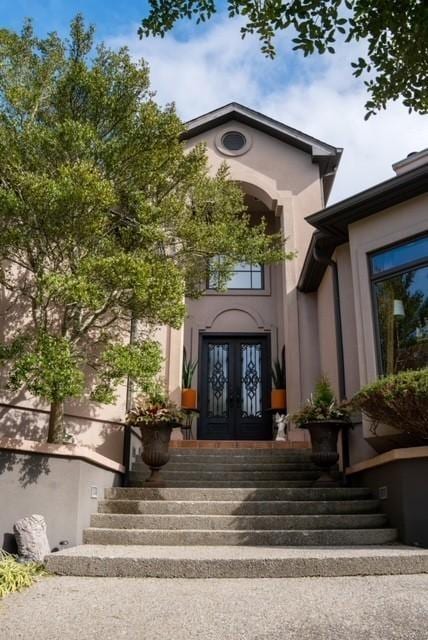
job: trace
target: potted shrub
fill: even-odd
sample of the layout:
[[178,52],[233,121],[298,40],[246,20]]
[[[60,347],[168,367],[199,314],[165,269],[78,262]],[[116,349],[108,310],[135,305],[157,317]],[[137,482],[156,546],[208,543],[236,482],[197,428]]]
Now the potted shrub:
[[418,443],[423,443],[423,440],[428,439],[428,368],[405,371],[381,378],[361,389],[354,397],[351,406],[362,411],[372,421],[372,429],[375,434],[377,427],[383,423],[412,435]]
[[350,417],[351,406],[337,403],[331,385],[326,377],[322,377],[317,384],[314,392],[306,402],[303,407],[292,416],[292,420],[298,427],[308,429],[310,433],[312,449],[311,459],[321,470],[321,475],[315,483],[319,486],[327,486],[336,483],[330,472],[332,466],[336,464],[339,458],[337,444],[339,434],[342,429],[352,425]]
[[277,359],[276,360],[272,369],[272,381],[274,387],[271,392],[271,408],[280,410],[286,408],[286,386],[285,363],[285,349],[283,346],[281,360]]
[[181,405],[183,409],[197,409],[197,393],[196,389],[192,388],[192,382],[194,374],[198,364],[197,360],[192,361],[187,358],[186,348],[183,352],[182,385],[183,385],[181,396]]
[[146,481],[146,485],[159,487],[165,485],[160,474],[160,469],[169,461],[169,445],[172,429],[182,421],[182,415],[178,408],[169,400],[163,391],[155,391],[150,394],[143,394],[136,398],[133,408],[128,413],[126,417],[126,425],[135,426],[141,428],[143,447],[142,460],[151,468],[151,475]]

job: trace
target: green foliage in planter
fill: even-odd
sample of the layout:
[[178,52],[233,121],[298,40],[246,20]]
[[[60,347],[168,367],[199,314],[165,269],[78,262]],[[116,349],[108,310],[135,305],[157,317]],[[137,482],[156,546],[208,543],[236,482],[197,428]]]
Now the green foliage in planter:
[[198,364],[198,360],[192,361],[187,357],[187,352],[185,348],[183,350],[183,355],[182,378],[182,384],[183,388],[188,389],[192,388],[192,382],[194,374]]
[[281,354],[281,359],[277,358],[274,363],[271,373],[272,377],[272,381],[275,389],[286,389],[286,379],[285,356],[285,347],[283,347]]
[[20,591],[27,587],[31,586],[39,577],[48,575],[48,573],[41,564],[35,563],[30,563],[22,564],[17,561],[15,556],[4,551],[0,550],[0,599],[10,593]]
[[353,398],[352,405],[366,414],[372,422],[374,433],[381,422],[411,434],[424,438],[428,438],[428,368],[423,369],[406,371],[381,378],[361,389]]
[[141,394],[135,400],[132,408],[128,413],[126,417],[126,423],[128,426],[149,427],[153,427],[161,423],[176,425],[180,424],[184,417],[181,411],[174,403],[170,401],[165,391],[159,385],[158,388],[147,394]]
[[313,393],[306,401],[302,408],[291,416],[292,421],[299,427],[304,428],[308,422],[317,422],[337,420],[349,422],[351,425],[350,417],[351,407],[343,403],[337,403],[333,390],[329,381],[324,375],[318,382]]

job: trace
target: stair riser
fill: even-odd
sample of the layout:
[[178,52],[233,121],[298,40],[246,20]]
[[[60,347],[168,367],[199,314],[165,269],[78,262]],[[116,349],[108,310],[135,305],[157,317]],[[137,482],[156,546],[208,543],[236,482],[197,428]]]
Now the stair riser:
[[275,456],[306,456],[311,454],[312,449],[309,447],[298,448],[300,447],[265,447],[261,448],[247,447],[180,447],[170,446],[169,450],[171,455],[178,456],[205,456],[218,455],[222,456],[231,455],[266,456],[264,457]]
[[[253,488],[254,490],[260,488],[273,488],[277,487],[288,488],[303,488],[313,486],[314,480],[306,481],[293,481],[289,480],[285,481],[274,480],[268,481],[256,481],[240,480],[212,481],[204,480],[200,481],[192,480],[168,480],[164,478],[165,486],[173,488]],[[145,480],[132,480],[131,483],[136,488],[145,486]]]
[[[164,468],[165,472],[206,472],[208,471],[212,473],[235,472],[305,472],[307,471],[312,472],[317,471],[316,467],[312,464],[308,463],[291,463],[289,462],[280,464],[266,463],[262,464],[258,463],[244,463],[246,464],[226,463],[217,464],[215,463],[169,462]],[[149,467],[142,463],[135,463],[132,467],[132,471],[139,473],[148,473]]]
[[129,514],[161,514],[216,515],[275,515],[350,514],[373,513],[379,510],[379,501],[367,500],[342,501],[338,502],[332,501],[307,502],[289,501],[255,502],[209,501],[157,501],[149,500],[143,501],[121,500],[99,501],[98,506],[98,513]]
[[409,558],[394,557],[390,558],[375,557],[317,558],[259,559],[223,559],[204,560],[182,559],[145,559],[97,557],[90,558],[65,556],[58,553],[48,556],[47,569],[54,574],[74,576],[161,578],[186,578],[190,579],[211,578],[269,578],[326,577],[379,575],[403,575],[428,573],[428,556]]
[[[213,455],[202,455],[198,456],[192,455],[170,455],[170,464],[181,464],[288,464],[311,464],[311,454],[299,455],[273,455],[269,456],[263,455],[237,455],[233,454]],[[136,458],[135,463],[142,463],[141,458]]]
[[381,514],[355,515],[316,515],[306,516],[302,515],[286,516],[222,516],[190,515],[186,516],[178,515],[137,515],[115,514],[92,514],[91,519],[91,527],[113,529],[202,530],[301,530],[360,529],[380,528],[386,524],[386,517]]
[[190,530],[182,531],[162,530],[97,529],[91,528],[84,531],[83,538],[85,544],[118,545],[223,545],[228,546],[233,545],[256,546],[260,545],[325,546],[370,545],[388,544],[396,540],[396,530],[390,529],[344,530],[266,531],[236,531],[232,530],[224,531]]
[[343,500],[365,499],[371,496],[370,490],[365,488],[275,488],[268,489],[224,488],[219,489],[213,488],[154,488],[114,487],[105,489],[105,498],[112,500],[116,499],[141,500],[180,500],[213,501],[270,501],[274,500],[285,501],[290,500],[294,501]]
[[[306,472],[293,471],[289,472],[285,471],[276,472],[264,471],[235,471],[231,472],[191,471],[171,471],[166,468],[162,472],[162,477],[166,480],[181,480],[186,481],[190,480],[207,481],[215,481],[219,480],[226,481],[235,481],[239,480],[250,481],[279,481],[290,480],[294,481],[299,480],[314,480],[319,477],[320,472],[311,470]],[[136,472],[130,472],[129,476],[130,482],[137,481],[144,481],[148,476],[150,472],[145,471],[140,473]]]

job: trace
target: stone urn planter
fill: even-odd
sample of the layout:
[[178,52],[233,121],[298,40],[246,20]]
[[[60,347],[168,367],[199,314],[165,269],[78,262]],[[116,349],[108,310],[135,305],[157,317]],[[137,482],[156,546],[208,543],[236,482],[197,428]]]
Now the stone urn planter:
[[342,429],[349,427],[349,422],[342,420],[321,420],[317,421],[307,422],[303,427],[310,432],[312,450],[311,459],[314,464],[321,470],[321,474],[314,484],[317,486],[333,486],[338,484],[331,474],[332,467],[336,464],[339,458],[337,442],[339,434]]
[[126,423],[129,427],[140,428],[142,436],[143,450],[142,457],[143,461],[151,470],[151,475],[145,482],[146,486],[157,487],[166,486],[159,471],[169,461],[169,445],[173,428],[182,423],[183,415],[172,401],[168,397],[165,391],[161,388],[156,388],[150,393],[142,394],[135,398],[133,407],[127,412]]
[[351,415],[351,408],[346,401],[337,402],[329,380],[323,375],[317,383],[314,391],[302,406],[291,418],[296,425],[300,428],[306,429],[310,432],[312,449],[311,461],[321,470],[321,475],[314,484],[318,486],[335,486],[336,482],[331,473],[332,468],[337,462],[339,458],[337,444],[339,432],[344,428],[352,427]]
[[142,457],[143,461],[151,470],[151,475],[145,482],[145,486],[156,487],[164,487],[165,483],[162,478],[160,470],[169,460],[169,445],[171,437],[171,433],[174,425],[170,423],[161,422],[153,425],[145,425],[141,427],[141,431],[143,444],[143,450]]

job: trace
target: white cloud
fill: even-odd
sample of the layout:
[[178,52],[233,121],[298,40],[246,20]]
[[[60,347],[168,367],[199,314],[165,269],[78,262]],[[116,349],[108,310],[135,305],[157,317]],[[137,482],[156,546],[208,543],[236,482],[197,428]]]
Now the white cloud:
[[331,202],[344,198],[393,175],[391,164],[409,153],[427,147],[428,129],[426,118],[411,113],[398,104],[390,104],[387,110],[364,122],[365,90],[362,81],[353,79],[349,63],[361,47],[352,45],[339,47],[337,55],[304,59],[281,48],[275,61],[266,60],[260,52],[257,39],[249,37],[241,41],[237,21],[222,18],[198,31],[190,39],[182,40],[170,34],[163,39],[138,40],[135,25],[127,33],[110,39],[109,44],[115,47],[126,44],[136,58],[144,57],[150,64],[152,85],[161,103],[175,102],[180,115],[185,121],[234,100],[327,142],[345,148],[332,197]]

